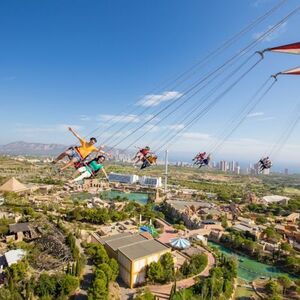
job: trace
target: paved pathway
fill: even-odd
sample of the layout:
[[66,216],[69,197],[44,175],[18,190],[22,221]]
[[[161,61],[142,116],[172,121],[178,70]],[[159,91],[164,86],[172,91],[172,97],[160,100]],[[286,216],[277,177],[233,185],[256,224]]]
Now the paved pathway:
[[74,295],[73,299],[78,300],[86,300],[88,299],[87,294],[93,278],[93,270],[92,266],[89,262],[85,265],[82,279],[80,283],[80,288],[76,294]]
[[[79,300],[86,300],[88,299],[87,294],[93,278],[93,268],[92,264],[90,260],[89,259],[84,267],[81,283],[80,281],[80,288],[73,297],[72,299]],[[76,238],[76,246],[78,247],[80,254],[80,255],[85,256],[84,249],[81,247],[80,240]]]
[[[178,237],[179,233],[178,232],[174,232],[175,229],[170,225],[163,220],[159,218],[159,222],[164,224],[164,231],[160,236],[158,239],[160,241],[167,244],[170,242],[170,239]],[[204,235],[209,235],[209,234],[211,230],[207,229],[204,229],[200,228],[202,229],[198,229],[190,230],[186,231],[184,235],[183,236],[187,238],[193,235],[199,235],[197,234]]]

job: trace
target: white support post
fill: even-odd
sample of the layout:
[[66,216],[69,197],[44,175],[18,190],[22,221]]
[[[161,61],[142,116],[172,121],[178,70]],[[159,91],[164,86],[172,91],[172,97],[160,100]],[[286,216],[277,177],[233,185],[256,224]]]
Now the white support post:
[[168,150],[166,150],[165,153],[165,175],[164,173],[165,177],[164,188],[165,194],[167,191],[167,187],[168,171]]

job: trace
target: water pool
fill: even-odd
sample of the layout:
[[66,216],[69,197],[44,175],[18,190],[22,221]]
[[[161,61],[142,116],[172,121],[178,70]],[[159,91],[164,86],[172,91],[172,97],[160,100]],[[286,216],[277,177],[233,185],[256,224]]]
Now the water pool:
[[128,193],[123,192],[114,190],[109,190],[111,191],[104,191],[100,193],[100,198],[104,200],[113,200],[119,197],[120,198],[125,198],[130,201],[134,201],[144,205],[148,202],[149,196],[147,193],[136,193],[132,192]]
[[279,268],[258,262],[246,256],[239,255],[233,252],[229,249],[223,246],[213,242],[208,242],[209,245],[218,248],[223,254],[235,257],[238,261],[238,277],[246,281],[252,281],[261,277],[265,277],[268,278],[273,277],[277,277],[284,274],[291,277],[289,274],[282,272]]

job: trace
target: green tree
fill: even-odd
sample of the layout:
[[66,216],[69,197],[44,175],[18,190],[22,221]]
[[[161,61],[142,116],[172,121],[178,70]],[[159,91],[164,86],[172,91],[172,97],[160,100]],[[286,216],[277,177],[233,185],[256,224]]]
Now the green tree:
[[184,224],[176,224],[172,226],[177,230],[181,230],[184,231],[186,228]]
[[280,286],[277,282],[278,281],[273,280],[269,280],[266,285],[265,288],[266,291],[268,295],[274,296],[280,294],[282,290]]
[[156,298],[151,292],[150,290],[146,288],[147,289],[141,290],[140,289],[134,299],[135,300],[155,300]]
[[22,300],[22,297],[18,291],[11,291],[8,289],[4,287],[3,287],[1,288],[0,289],[0,300]]
[[180,271],[181,271],[184,276],[187,277],[190,275],[194,275],[198,274],[203,271],[206,266],[208,262],[207,255],[205,254],[196,254],[191,257],[190,261],[188,261],[186,260],[181,267]]
[[110,282],[112,280],[113,276],[113,271],[110,266],[110,265],[106,263],[104,263],[100,264],[97,268],[97,270],[96,273],[98,270],[102,270],[106,276],[107,277],[107,281]]
[[281,250],[289,252],[292,250],[292,246],[288,243],[281,243],[280,247],[281,249]]
[[160,259],[160,262],[163,269],[163,281],[166,282],[172,281],[174,277],[174,261],[172,256],[171,253],[167,253],[163,255],[162,255]]
[[256,244],[255,242],[251,240],[245,239],[244,241],[243,248],[246,249],[246,250],[248,253],[253,254],[253,252],[254,252],[256,248]]
[[28,264],[24,261],[19,261],[18,263],[14,264],[7,268],[5,272],[7,277],[8,277],[15,283],[21,282],[21,281],[25,279],[24,273],[25,274],[26,274],[28,269]]
[[88,300],[106,300],[108,295],[107,286],[106,287],[106,282],[105,280],[100,278],[96,278],[93,282],[91,287],[88,292]]
[[268,300],[283,300],[282,296],[275,294],[277,295],[273,295],[268,298]]
[[40,297],[44,296],[55,295],[56,291],[56,282],[55,278],[47,274],[41,274],[38,280],[35,285],[34,290],[35,295],[36,295]]
[[181,273],[186,277],[190,274],[190,267],[189,267],[190,265],[188,261],[189,260],[185,260],[180,269]]
[[221,223],[222,227],[226,229],[228,226],[227,216],[226,215],[222,215],[224,216],[221,216]]
[[162,282],[164,278],[164,271],[162,266],[159,260],[158,262],[154,262],[150,263],[150,264],[147,269],[146,275],[147,279],[151,282]]
[[257,216],[256,219],[256,223],[259,224],[264,224],[268,222],[266,221],[268,221],[266,217],[262,216]]
[[109,262],[109,258],[107,253],[103,245],[97,244],[90,244],[87,251],[88,253],[91,257],[95,265],[99,265],[103,263],[107,263]]
[[76,266],[75,275],[78,277],[80,277],[82,271],[86,263],[86,261],[85,257],[81,256],[79,256],[79,257],[76,261]]
[[74,292],[77,288],[79,285],[79,279],[76,277],[69,274],[68,274],[59,278],[59,279],[57,282],[57,291],[59,295],[63,296],[67,296]]
[[117,262],[113,257],[110,261],[110,266],[112,270],[112,276],[111,280],[114,281],[115,281],[119,274],[119,266]]
[[277,278],[277,279],[281,286],[282,286],[283,290],[283,294],[285,294],[287,289],[289,289],[291,287],[293,283],[291,279],[286,275],[282,275]]
[[196,299],[193,296],[193,291],[190,289],[183,289],[177,292],[172,296],[171,300],[189,300]]
[[275,229],[276,228],[271,227],[267,227],[263,232],[268,240],[277,241],[279,241],[281,237],[280,234],[277,233]]

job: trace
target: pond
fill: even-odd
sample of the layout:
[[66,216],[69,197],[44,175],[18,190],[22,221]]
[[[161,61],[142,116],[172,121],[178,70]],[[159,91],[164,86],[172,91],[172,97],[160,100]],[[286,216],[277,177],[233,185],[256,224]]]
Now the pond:
[[268,278],[273,277],[277,277],[284,274],[291,277],[289,274],[282,272],[279,268],[258,262],[246,256],[239,255],[233,252],[229,249],[223,246],[213,242],[208,242],[209,245],[218,248],[223,254],[235,257],[238,261],[238,277],[248,282],[252,281],[261,277],[265,277]]
[[[108,190],[110,191],[106,191],[100,192],[99,197],[103,200],[117,200],[118,196],[121,199],[125,198],[129,201],[134,201],[138,203],[143,205],[147,204],[149,197],[150,196],[146,193],[127,193],[115,190]],[[79,192],[71,195],[72,200],[82,201],[84,200],[91,199],[96,196],[87,192]]]
[[121,198],[125,198],[130,201],[134,201],[138,203],[143,205],[147,204],[149,197],[150,196],[146,193],[136,193],[132,192],[128,193],[123,192],[114,190],[109,190],[111,191],[104,191],[100,193],[100,198],[104,200],[113,200],[117,198],[117,197]]

